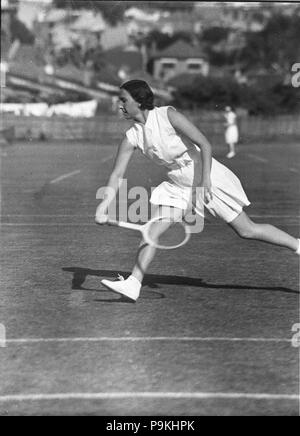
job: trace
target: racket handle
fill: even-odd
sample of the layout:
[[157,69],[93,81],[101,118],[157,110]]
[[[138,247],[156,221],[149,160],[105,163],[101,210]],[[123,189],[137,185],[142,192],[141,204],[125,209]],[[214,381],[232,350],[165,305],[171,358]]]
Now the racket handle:
[[107,224],[110,225],[125,228],[133,230],[140,230],[140,229],[142,226],[136,224],[120,221],[115,220],[111,219],[108,219]]

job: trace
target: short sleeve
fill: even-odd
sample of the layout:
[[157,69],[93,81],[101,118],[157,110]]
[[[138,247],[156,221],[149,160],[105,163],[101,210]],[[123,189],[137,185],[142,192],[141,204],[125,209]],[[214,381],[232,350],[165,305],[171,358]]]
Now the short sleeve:
[[130,143],[132,145],[136,148],[138,147],[138,137],[137,132],[135,126],[132,127],[126,131],[126,137],[127,139]]

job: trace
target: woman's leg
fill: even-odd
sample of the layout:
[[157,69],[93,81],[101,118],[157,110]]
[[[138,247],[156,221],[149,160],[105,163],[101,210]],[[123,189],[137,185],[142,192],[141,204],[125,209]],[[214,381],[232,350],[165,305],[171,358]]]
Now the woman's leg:
[[[141,282],[148,268],[156,253],[156,248],[149,245],[142,241],[139,248],[136,258],[135,264],[132,271],[132,275]],[[166,206],[161,206],[156,209],[153,218],[157,216],[170,217],[175,220],[177,220],[183,217],[183,213],[182,209]],[[157,240],[161,234],[165,232],[170,226],[170,222],[158,222],[153,228],[152,239]]]
[[235,143],[231,142],[232,143],[228,143],[229,151],[226,157],[229,158],[230,158],[234,157],[236,153],[235,150]]
[[298,249],[299,245],[299,241],[287,233],[279,229],[272,225],[268,224],[262,224],[253,222],[245,212],[242,212],[236,219],[229,223],[229,224],[240,237],[247,239],[251,239],[263,241],[272,244],[288,248],[294,252]]
[[[101,283],[110,290],[122,295],[131,301],[136,301],[139,297],[141,288],[141,284],[145,273],[156,252],[156,249],[150,246],[143,241],[140,245],[137,255],[136,262],[131,275],[125,280],[121,277],[118,281],[102,280]],[[168,207],[164,206],[165,207],[160,207],[155,211],[154,216],[165,217],[178,220],[184,215],[182,209]],[[170,220],[167,221],[159,222],[153,226],[152,233],[152,239],[158,239],[160,235],[166,231],[170,224]]]

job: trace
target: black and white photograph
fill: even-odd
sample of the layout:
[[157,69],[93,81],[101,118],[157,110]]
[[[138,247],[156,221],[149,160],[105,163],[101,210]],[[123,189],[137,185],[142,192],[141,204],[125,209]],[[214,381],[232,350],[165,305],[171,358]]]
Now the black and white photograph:
[[102,416],[100,431],[150,434],[162,431],[200,433],[203,416],[299,416],[300,314],[299,296],[300,224],[299,194],[300,180],[300,2],[155,1],[1,0],[0,241],[1,260],[0,293],[0,416]]

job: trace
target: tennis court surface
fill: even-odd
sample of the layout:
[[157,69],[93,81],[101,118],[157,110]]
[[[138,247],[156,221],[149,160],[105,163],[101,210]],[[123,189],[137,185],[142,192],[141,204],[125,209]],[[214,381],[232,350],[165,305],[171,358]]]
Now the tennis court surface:
[[[142,295],[136,304],[128,303],[104,288],[100,280],[130,274],[139,240],[134,232],[94,224],[97,188],[106,184],[117,148],[113,144],[67,143],[19,143],[1,150],[1,255],[0,332],[0,415],[174,415],[299,415],[299,349],[293,341],[293,326],[299,322],[299,259],[287,250],[257,242],[241,240],[223,223],[212,218],[207,220],[204,232],[194,235],[187,245],[176,250],[159,251],[145,279]],[[278,142],[241,145],[237,157],[229,161],[224,158],[227,148],[217,144],[213,147],[214,157],[234,171],[240,178],[252,204],[246,211],[258,222],[269,222],[299,237],[299,144],[295,142]],[[164,172],[137,153],[130,164],[127,174],[128,187],[144,184],[149,190],[163,180]]]

